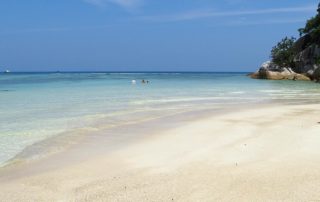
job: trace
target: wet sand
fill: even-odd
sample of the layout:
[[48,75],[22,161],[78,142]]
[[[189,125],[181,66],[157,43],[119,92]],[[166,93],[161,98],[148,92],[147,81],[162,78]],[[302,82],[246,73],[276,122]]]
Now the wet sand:
[[[180,118],[170,117],[149,121],[135,125],[125,125],[119,128],[106,131],[91,131],[92,135],[86,135],[72,142],[72,138],[68,140],[68,146],[60,151],[39,159],[17,162],[0,169],[0,201],[316,201],[320,199],[320,115],[320,105],[297,105],[277,106],[271,105],[262,107],[254,106],[250,109],[237,110],[233,112],[199,116],[193,116]],[[67,140],[59,141],[55,144],[62,144]]]

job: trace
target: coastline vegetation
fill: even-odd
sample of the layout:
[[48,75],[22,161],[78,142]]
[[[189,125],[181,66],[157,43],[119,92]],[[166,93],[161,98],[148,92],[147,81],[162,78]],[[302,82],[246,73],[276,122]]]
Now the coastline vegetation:
[[[281,67],[290,67],[295,69],[297,65],[295,62],[295,57],[302,51],[307,47],[313,46],[320,45],[320,2],[317,11],[317,15],[306,21],[305,27],[298,29],[300,37],[298,40],[294,37],[286,37],[281,40],[277,45],[272,48],[271,53],[271,58],[273,63]],[[320,64],[320,57],[317,55],[314,59],[314,63],[318,65]],[[303,41],[303,46],[296,44],[300,41]]]

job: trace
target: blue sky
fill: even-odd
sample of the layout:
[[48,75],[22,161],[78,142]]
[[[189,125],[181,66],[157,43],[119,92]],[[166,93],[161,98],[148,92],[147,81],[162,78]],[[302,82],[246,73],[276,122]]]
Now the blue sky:
[[298,36],[297,29],[304,26],[306,20],[315,14],[318,1],[313,0],[159,0],[13,0],[0,0],[0,70],[8,68],[14,71],[156,71],[252,71],[269,58],[270,50],[275,43],[285,36]]

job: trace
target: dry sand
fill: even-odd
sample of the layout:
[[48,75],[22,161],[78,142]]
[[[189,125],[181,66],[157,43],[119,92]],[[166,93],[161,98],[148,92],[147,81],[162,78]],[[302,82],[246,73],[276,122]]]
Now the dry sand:
[[[0,170],[0,201],[157,201],[320,201],[320,123],[320,105],[301,105],[299,106],[272,106],[261,108],[244,110],[192,120],[188,119],[175,127],[163,127],[159,126],[152,130],[141,127],[137,130],[131,131],[126,130],[129,139],[147,130],[153,131],[152,135],[143,134],[138,140],[124,144],[116,149],[107,150],[103,147],[112,139],[102,138],[98,135],[86,138],[80,143],[72,146],[63,151],[38,160],[10,165]],[[114,137],[122,132],[114,130]]]

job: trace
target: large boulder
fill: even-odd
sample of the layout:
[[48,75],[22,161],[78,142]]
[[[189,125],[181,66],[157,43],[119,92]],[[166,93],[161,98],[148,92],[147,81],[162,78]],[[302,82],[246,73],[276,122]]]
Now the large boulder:
[[313,74],[313,79],[318,82],[320,81],[320,66],[317,66],[314,71]]
[[294,58],[295,66],[295,71],[299,73],[306,73],[310,70],[314,70],[313,65],[317,63],[316,59],[320,57],[320,47],[317,45],[311,45],[299,52],[298,53]]
[[295,74],[295,75],[293,79],[294,80],[307,81],[311,81],[311,79],[307,76],[303,74]]
[[249,75],[251,78],[256,79],[260,79],[279,80],[301,80],[308,81],[311,79],[305,75],[294,72],[291,68],[286,67],[282,67],[282,68],[269,61],[264,63],[263,63],[258,71]]
[[309,46],[312,41],[312,39],[310,35],[308,34],[305,35],[301,37],[294,43],[294,47],[293,47],[295,51],[296,52],[300,52],[307,48]]
[[297,73],[301,73],[306,75],[312,79],[315,80],[319,80],[320,78],[318,71],[319,73],[319,67],[318,63],[320,58],[320,46],[316,44],[311,44],[303,50],[298,53],[295,57],[294,59],[295,65],[295,70]]

